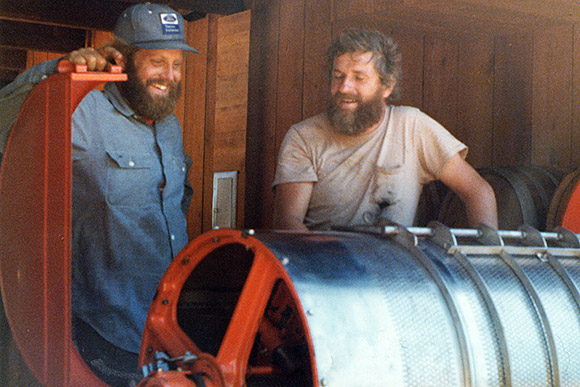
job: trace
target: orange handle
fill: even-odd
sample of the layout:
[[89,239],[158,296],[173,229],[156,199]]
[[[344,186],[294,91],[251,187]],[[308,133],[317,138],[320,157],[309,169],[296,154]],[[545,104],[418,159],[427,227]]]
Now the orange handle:
[[[84,73],[88,72],[87,65],[80,64],[76,64],[76,65],[71,62],[67,60],[61,60],[58,64],[57,71],[58,69],[58,73],[67,73],[71,72],[80,73]],[[122,73],[122,67],[119,65],[107,64],[107,72],[111,73],[118,74]]]

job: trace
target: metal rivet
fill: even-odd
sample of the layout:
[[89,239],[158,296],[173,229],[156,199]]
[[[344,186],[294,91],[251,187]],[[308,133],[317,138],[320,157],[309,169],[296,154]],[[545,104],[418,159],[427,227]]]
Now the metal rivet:
[[326,381],[325,379],[321,379],[320,382],[321,386],[326,386]]
[[289,258],[285,257],[282,260],[282,264],[285,266],[289,264],[290,261]]
[[187,258],[186,258],[182,260],[182,264],[185,265],[189,264],[190,260]]
[[165,305],[166,305],[170,302],[166,299],[164,299],[163,301],[162,299],[162,304]]
[[255,234],[255,230],[252,229],[242,230],[241,237],[245,239],[246,239],[250,236],[253,236]]
[[307,315],[312,316],[313,314],[312,310],[307,310]]

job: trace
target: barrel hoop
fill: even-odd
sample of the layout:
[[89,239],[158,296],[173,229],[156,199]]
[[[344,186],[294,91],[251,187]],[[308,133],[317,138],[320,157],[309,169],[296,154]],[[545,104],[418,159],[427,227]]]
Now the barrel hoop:
[[573,299],[579,309],[580,309],[580,293],[579,288],[575,281],[569,274],[565,268],[560,264],[559,260],[555,258],[553,254],[549,253],[544,254],[550,265],[560,277],[570,292]]
[[466,257],[458,250],[453,253],[454,258],[459,262],[474,283],[481,297],[490,316],[490,320],[495,330],[495,334],[502,365],[503,385],[507,386],[511,386],[511,368],[507,342],[505,334],[505,330],[501,322],[498,311],[493,301],[488,287],[480,274]]
[[481,170],[482,176],[488,173],[497,175],[505,179],[513,188],[519,200],[519,206],[522,213],[524,223],[536,227],[538,221],[534,201],[525,182],[518,174],[505,167],[500,167],[496,168],[485,168]]
[[540,321],[547,347],[550,367],[552,377],[551,386],[560,386],[559,365],[554,336],[545,310],[542,304],[538,294],[534,286],[531,281],[520,266],[513,257],[505,252],[498,254],[501,258],[513,272],[521,283],[536,311],[537,317]]
[[[541,182],[538,181],[537,171],[531,170],[527,168],[521,168],[517,170],[528,179],[530,183],[534,188],[535,191],[538,195],[540,199],[541,205],[541,211],[543,212],[547,210],[550,204],[551,197],[548,191],[546,191],[546,187],[542,186]],[[544,227],[543,223],[541,226]]]
[[558,186],[562,179],[567,173],[563,170],[551,167],[534,166],[530,166],[525,169],[532,171],[537,174],[542,176],[546,179],[550,181],[554,189]]

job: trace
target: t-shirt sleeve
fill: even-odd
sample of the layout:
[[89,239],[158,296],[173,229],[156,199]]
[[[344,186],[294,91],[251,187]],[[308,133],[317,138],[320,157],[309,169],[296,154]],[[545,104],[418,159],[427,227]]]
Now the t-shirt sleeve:
[[300,182],[317,182],[318,178],[314,167],[313,152],[308,145],[307,141],[303,138],[295,127],[291,127],[286,134],[281,145],[277,163],[275,178],[272,187],[283,183]]
[[416,129],[417,127],[418,132],[415,137],[418,141],[420,161],[425,172],[425,180],[439,179],[441,173],[445,165],[455,154],[459,153],[461,157],[465,159],[468,151],[468,147],[456,138],[440,124],[432,118],[422,112],[418,112]]

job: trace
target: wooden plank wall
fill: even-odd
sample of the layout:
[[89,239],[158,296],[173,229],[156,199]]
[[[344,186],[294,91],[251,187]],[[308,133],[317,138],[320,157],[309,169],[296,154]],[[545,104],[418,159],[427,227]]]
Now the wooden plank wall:
[[525,9],[477,0],[451,2],[448,7],[440,7],[437,1],[421,0],[406,3],[362,0],[253,0],[254,21],[252,25],[247,158],[248,177],[245,227],[270,228],[274,196],[271,188],[279,145],[290,125],[323,111],[328,92],[325,62],[325,50],[332,38],[345,28],[362,27],[377,29],[396,39],[403,56],[403,95],[399,104],[416,106],[442,123],[452,133],[470,147],[468,160],[474,167],[539,165],[572,168],[580,162],[579,144],[580,112],[575,99],[580,88],[577,22],[567,16],[560,19],[554,10],[534,2],[535,15]]
[[241,228],[244,217],[245,187],[246,171],[245,167],[246,149],[246,132],[248,85],[249,48],[251,12],[248,11],[228,16],[211,16],[210,19],[206,102],[205,145],[203,169],[204,176],[203,193],[203,231],[211,230],[212,216],[213,176],[217,172],[237,171],[236,226]]
[[189,182],[195,190],[187,217],[188,235],[192,238],[202,233],[203,225],[203,186],[204,180],[203,167],[204,163],[206,106],[207,77],[199,75],[207,73],[207,60],[209,45],[209,18],[205,18],[192,23],[188,23],[187,36],[188,43],[201,52],[197,54],[187,54],[185,79],[183,81],[183,95],[176,110],[176,116],[182,121],[184,148],[192,160],[193,164],[189,172]]

